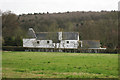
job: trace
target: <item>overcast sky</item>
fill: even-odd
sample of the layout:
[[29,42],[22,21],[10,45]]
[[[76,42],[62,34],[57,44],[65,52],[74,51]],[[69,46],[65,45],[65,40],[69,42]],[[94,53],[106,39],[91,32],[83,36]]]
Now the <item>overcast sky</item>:
[[120,0],[0,0],[0,9],[3,11],[9,10],[17,14],[28,13],[39,13],[39,12],[41,13],[46,12],[44,13],[49,12],[51,13],[56,12],[62,12],[71,11],[69,12],[74,11],[98,11],[105,10],[109,11],[114,10],[118,10],[118,1]]

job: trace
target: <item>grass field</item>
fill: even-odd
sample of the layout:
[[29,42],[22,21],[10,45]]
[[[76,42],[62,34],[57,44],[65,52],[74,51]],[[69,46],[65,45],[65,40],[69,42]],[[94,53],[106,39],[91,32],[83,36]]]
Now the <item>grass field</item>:
[[51,52],[3,52],[2,55],[2,65],[3,75],[2,73],[3,78],[117,78],[118,76],[118,54],[104,54],[86,53],[69,53]]

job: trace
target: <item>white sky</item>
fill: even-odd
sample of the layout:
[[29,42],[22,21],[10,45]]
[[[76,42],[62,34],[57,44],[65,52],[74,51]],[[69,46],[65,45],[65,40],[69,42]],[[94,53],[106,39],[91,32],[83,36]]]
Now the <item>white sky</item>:
[[37,13],[42,12],[40,13],[46,12],[44,13],[49,12],[51,13],[56,12],[62,12],[71,11],[69,12],[74,11],[98,11],[105,10],[109,11],[114,10],[118,10],[118,4],[119,0],[0,0],[0,8],[2,11],[6,11],[9,10],[17,14],[28,13],[35,13],[33,12]]

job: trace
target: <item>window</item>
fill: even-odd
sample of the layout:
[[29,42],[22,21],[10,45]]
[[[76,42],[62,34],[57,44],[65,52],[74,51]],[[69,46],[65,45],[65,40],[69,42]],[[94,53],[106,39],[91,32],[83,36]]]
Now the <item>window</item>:
[[49,41],[46,42],[49,43]]
[[66,42],[69,43],[69,41]]
[[37,41],[37,44],[39,44],[39,41]]

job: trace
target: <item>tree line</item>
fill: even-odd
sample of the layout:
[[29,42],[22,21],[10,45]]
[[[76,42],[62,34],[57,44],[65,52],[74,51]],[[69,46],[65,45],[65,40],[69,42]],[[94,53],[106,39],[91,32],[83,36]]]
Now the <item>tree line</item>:
[[56,13],[48,13],[50,12],[44,13],[37,13],[31,14],[31,13],[19,15],[14,14],[16,13],[7,12],[3,12],[2,15],[2,35],[3,33],[2,42],[3,46],[22,46],[22,39],[26,37],[27,37],[28,32],[28,28],[32,28],[31,27],[37,32],[56,32],[60,31],[67,32],[79,32],[80,38],[80,40],[100,40],[102,47],[105,47],[109,48],[114,49],[118,46],[118,33],[118,12],[116,11],[109,11],[93,12],[89,11],[89,12],[80,11],[82,12],[76,11],[78,12],[74,12]]

